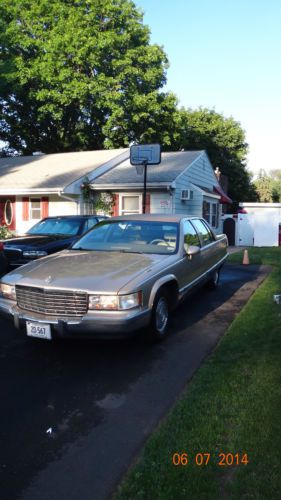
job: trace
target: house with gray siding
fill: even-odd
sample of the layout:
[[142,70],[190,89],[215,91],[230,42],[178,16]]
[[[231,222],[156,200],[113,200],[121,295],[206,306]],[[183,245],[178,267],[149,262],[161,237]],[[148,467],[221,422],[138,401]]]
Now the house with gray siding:
[[[69,215],[97,212],[97,199],[103,194],[102,198],[108,199],[107,212],[116,215],[142,213],[143,174],[139,175],[135,167],[130,164],[130,149],[124,149],[66,153],[24,157],[0,158],[0,225],[5,223],[11,230],[21,233],[25,232],[40,219],[49,215]],[[147,167],[147,183],[146,212],[167,214],[180,213],[204,217],[217,232],[221,232],[221,204],[231,202],[222,190],[208,157],[205,151],[163,152],[161,164]]]
[[[186,151],[162,153],[161,163],[157,165],[147,165],[147,180],[146,213],[174,214],[178,213],[204,217],[216,232],[222,232],[221,217],[221,207],[223,203],[232,203],[231,199],[226,195],[221,186],[206,152],[202,151]],[[140,175],[127,159],[94,179],[90,186],[94,194],[109,192],[114,196],[114,202],[113,211],[114,215],[131,214],[137,214],[142,212],[143,174]]]

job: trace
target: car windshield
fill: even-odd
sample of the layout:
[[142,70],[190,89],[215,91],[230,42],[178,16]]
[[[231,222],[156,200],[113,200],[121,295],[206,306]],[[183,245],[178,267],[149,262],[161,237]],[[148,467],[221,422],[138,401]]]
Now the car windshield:
[[71,248],[77,250],[108,251],[118,251],[134,253],[174,254],[177,250],[178,240],[178,224],[174,223],[154,221],[111,220],[109,221],[102,221],[89,232],[78,240]]
[[36,224],[31,228],[27,232],[27,234],[31,234],[33,235],[37,234],[42,235],[58,234],[65,235],[77,235],[80,227],[81,221],[80,219],[68,218],[67,219],[61,218],[50,218],[48,219],[44,219]]

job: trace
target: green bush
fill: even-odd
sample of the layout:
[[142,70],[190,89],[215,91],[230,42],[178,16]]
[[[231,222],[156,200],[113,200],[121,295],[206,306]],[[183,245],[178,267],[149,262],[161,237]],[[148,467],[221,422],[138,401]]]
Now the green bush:
[[13,236],[13,234],[9,229],[7,226],[3,225],[4,226],[0,226],[0,239],[6,239]]

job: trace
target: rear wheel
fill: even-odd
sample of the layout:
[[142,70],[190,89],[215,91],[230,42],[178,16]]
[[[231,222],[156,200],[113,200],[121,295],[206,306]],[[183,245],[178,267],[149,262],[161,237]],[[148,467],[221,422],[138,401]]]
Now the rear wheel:
[[150,331],[150,335],[156,340],[162,340],[167,336],[169,324],[170,314],[169,300],[166,292],[160,290],[157,294],[154,301],[152,312]]

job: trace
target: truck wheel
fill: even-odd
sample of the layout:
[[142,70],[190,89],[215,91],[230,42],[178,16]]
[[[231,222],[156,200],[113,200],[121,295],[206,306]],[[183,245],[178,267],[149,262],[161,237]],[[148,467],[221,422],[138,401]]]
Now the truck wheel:
[[160,290],[156,295],[153,306],[152,311],[150,333],[150,337],[152,334],[152,338],[156,340],[160,340],[164,339],[167,335],[169,324],[170,313],[169,302],[167,294],[164,290],[162,291]]

